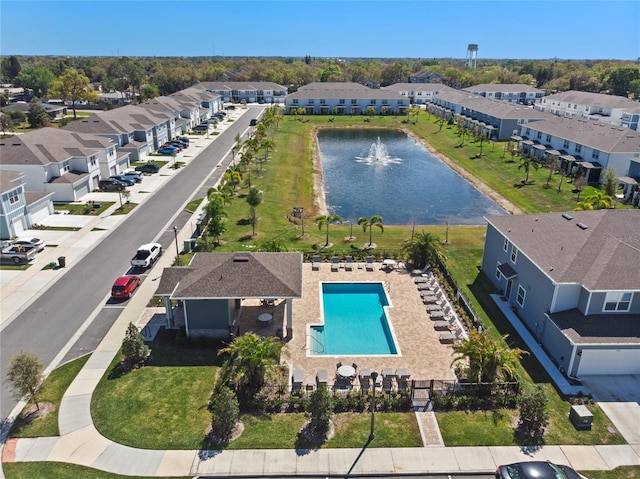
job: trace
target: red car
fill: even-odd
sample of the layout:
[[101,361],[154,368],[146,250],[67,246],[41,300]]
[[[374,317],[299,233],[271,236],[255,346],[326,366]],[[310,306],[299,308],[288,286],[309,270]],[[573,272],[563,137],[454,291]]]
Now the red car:
[[111,297],[115,299],[123,299],[130,298],[135,289],[138,287],[141,281],[140,277],[136,275],[126,275],[120,277],[114,282],[111,293]]

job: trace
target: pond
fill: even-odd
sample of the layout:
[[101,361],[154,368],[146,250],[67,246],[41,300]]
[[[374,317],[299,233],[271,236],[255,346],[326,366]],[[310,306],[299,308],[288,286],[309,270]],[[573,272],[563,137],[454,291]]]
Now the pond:
[[326,202],[330,214],[339,214],[346,222],[362,216],[380,215],[386,225],[431,224],[454,224],[485,225],[484,216],[503,215],[508,213],[504,209],[477,189],[456,172],[429,152],[424,146],[402,131],[390,129],[320,129],[318,133],[319,153],[322,167]]

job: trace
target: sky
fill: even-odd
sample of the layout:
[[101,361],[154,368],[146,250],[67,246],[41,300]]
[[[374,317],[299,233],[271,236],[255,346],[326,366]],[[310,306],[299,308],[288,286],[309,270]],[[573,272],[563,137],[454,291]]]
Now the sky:
[[0,0],[0,55],[139,56],[252,56],[367,58],[466,58],[468,44],[478,44],[477,59],[606,59],[635,60],[640,58],[640,0],[605,1],[507,0],[489,1],[437,0],[275,1],[147,0],[131,1],[85,0],[65,1]]

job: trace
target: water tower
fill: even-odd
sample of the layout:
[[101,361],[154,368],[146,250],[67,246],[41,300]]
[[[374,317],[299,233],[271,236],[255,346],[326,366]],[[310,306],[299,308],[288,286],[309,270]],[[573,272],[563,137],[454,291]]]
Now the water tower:
[[468,44],[467,53],[467,57],[466,55],[467,61],[467,66],[476,70],[477,66],[477,60],[478,44]]

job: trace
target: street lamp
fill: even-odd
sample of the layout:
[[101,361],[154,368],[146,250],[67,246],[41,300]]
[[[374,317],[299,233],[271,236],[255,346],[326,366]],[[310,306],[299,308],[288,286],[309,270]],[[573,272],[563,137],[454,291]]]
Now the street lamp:
[[375,437],[374,431],[375,409],[375,400],[376,392],[375,388],[378,375],[375,371],[371,373],[372,389],[371,413],[371,418],[370,433],[368,441],[371,442]]
[[178,229],[177,226],[173,226],[174,236],[175,240],[176,254],[176,264],[179,265],[180,265],[180,260],[178,242],[177,233]]

